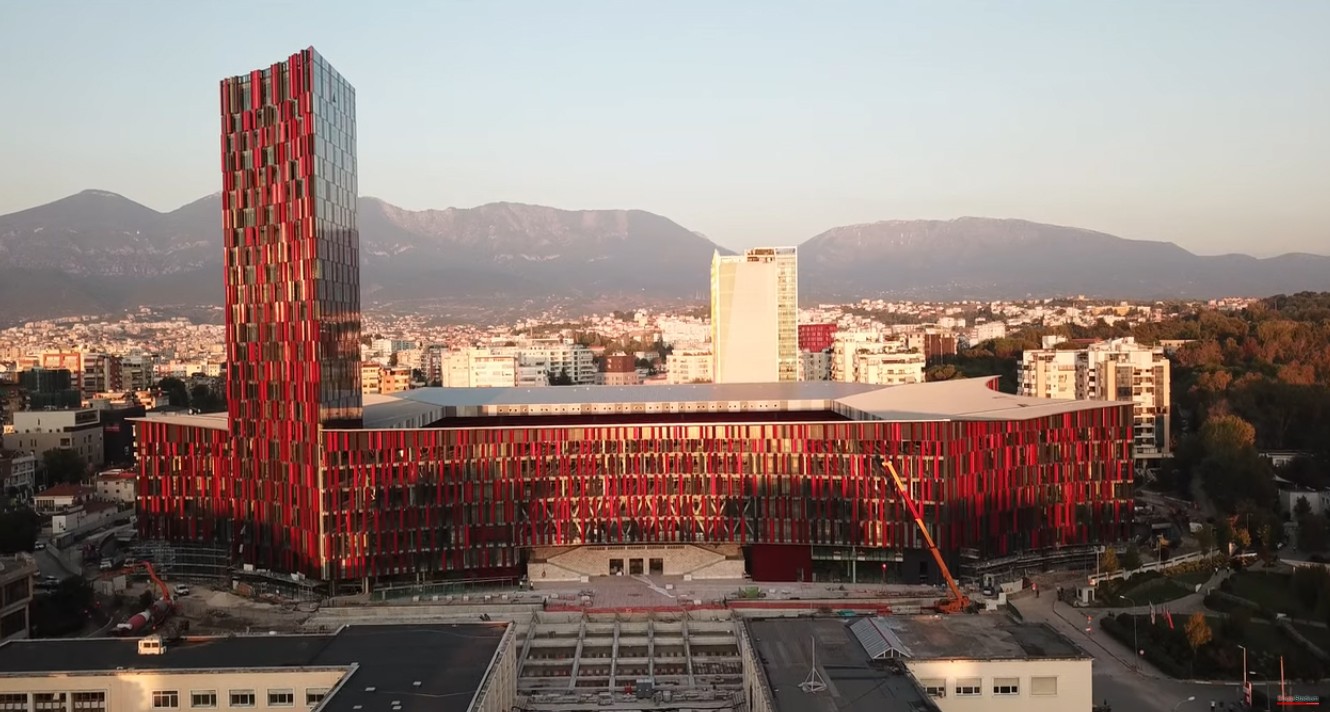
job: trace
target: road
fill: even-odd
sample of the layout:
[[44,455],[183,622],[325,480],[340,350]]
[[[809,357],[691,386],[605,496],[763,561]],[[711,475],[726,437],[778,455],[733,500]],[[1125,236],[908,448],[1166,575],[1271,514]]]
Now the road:
[[79,562],[80,553],[76,547],[62,551],[49,544],[44,549],[33,553],[41,575],[63,580],[63,579],[71,576],[82,575],[82,568]]
[[[1062,633],[1094,658],[1093,667],[1094,700],[1097,705],[1106,702],[1116,711],[1139,712],[1169,712],[1175,708],[1180,712],[1209,710],[1212,700],[1220,710],[1227,704],[1239,710],[1239,684],[1178,680],[1164,675],[1100,629],[1097,622],[1105,610],[1074,608],[1064,603],[1055,603],[1055,596],[1037,596],[1027,589],[1010,598],[1026,621],[1047,623]],[[1330,685],[1298,685],[1297,693],[1318,693],[1330,700]],[[1330,704],[1322,707],[1301,707],[1297,709],[1330,709]],[[1087,621],[1087,616],[1093,616],[1093,622]]]

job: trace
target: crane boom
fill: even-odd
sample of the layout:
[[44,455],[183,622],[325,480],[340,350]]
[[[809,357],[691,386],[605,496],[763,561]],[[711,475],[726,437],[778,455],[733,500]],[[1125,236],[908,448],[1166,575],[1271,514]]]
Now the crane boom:
[[883,458],[882,463],[890,475],[901,498],[907,505],[950,591],[952,598],[938,606],[942,612],[959,612],[969,608],[970,601],[960,588],[950,571],[924,522],[922,510],[910,495],[907,486],[891,462]]
[[157,575],[154,568],[150,562],[146,561],[140,561],[129,564],[124,567],[124,571],[131,571],[138,568],[143,568],[150,579],[159,590],[161,599],[166,601],[174,605],[174,599],[167,584]]

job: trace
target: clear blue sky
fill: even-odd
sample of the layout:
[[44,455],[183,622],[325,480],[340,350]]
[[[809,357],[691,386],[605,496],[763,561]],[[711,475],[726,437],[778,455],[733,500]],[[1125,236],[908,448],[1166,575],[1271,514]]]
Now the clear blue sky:
[[4,0],[0,13],[0,214],[25,208],[89,187],[115,191],[162,211],[219,190],[217,80],[268,64],[312,43],[357,89],[361,192],[410,208],[467,207],[503,199],[569,208],[640,208],[663,214],[730,247],[796,243],[832,226],[890,218],[1015,217],[1099,229],[1126,237],[1171,240],[1200,253],[1330,251],[1330,2],[1319,0],[916,2],[641,1],[271,2],[88,2]]

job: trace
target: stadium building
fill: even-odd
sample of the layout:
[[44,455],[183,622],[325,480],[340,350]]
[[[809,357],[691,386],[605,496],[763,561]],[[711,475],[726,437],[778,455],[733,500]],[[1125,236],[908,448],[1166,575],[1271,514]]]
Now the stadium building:
[[353,89],[311,48],[280,64],[222,81],[228,413],[143,418],[137,422],[139,526],[144,539],[221,546],[232,562],[365,588],[384,583],[474,577],[566,578],[615,573],[734,577],[746,573],[758,580],[936,580],[937,574],[912,517],[882,465],[888,458],[905,479],[943,553],[955,566],[1005,557],[1078,550],[1127,538],[1131,513],[1131,403],[1054,401],[998,393],[993,379],[889,387],[829,382],[520,388],[434,388],[361,396],[357,347],[360,332]]

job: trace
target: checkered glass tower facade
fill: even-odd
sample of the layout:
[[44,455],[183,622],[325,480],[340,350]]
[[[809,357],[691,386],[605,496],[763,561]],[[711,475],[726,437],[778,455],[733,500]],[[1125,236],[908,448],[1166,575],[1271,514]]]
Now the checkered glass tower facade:
[[362,409],[358,369],[359,313],[355,91],[312,47],[267,68],[222,80],[220,87],[226,306],[227,389],[233,460],[218,484],[246,506],[233,514],[230,536],[238,549],[295,570],[317,559],[321,505],[318,477],[318,447],[320,427],[354,427],[360,425]]

